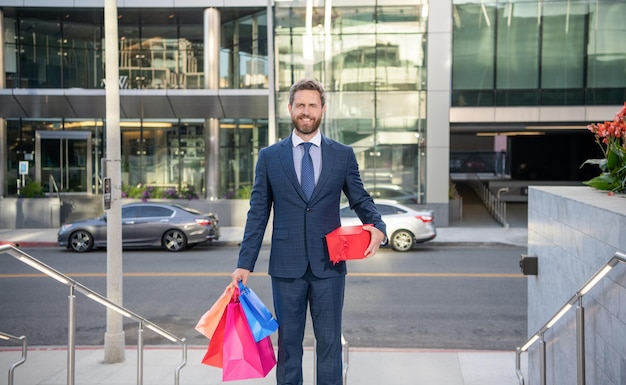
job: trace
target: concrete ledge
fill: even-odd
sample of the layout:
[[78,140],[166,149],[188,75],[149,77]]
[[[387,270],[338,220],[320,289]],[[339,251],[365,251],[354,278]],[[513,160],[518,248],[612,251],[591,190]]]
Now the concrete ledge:
[[[533,334],[542,326],[617,252],[626,252],[626,237],[621,236],[626,225],[626,195],[621,194],[613,195],[589,187],[555,186],[545,187],[531,186],[529,190],[528,235],[528,254],[538,256],[538,276],[528,276],[528,334]],[[585,319],[587,384],[621,384],[626,376],[626,368],[623,364],[626,360],[626,313],[624,309],[626,294],[626,266],[617,266],[593,289],[585,295],[583,303],[586,315]],[[546,333],[547,354],[549,358],[547,378],[548,383],[575,382],[576,364],[576,310],[572,309]],[[529,352],[529,384],[539,384],[539,344],[535,344]]]

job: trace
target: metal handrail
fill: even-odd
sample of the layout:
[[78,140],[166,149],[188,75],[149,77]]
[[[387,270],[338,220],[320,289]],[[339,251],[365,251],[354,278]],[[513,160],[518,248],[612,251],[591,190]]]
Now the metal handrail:
[[503,192],[508,191],[508,188],[499,189],[497,195],[493,194],[487,185],[481,181],[478,175],[474,174],[472,179],[470,185],[479,196],[491,215],[501,224],[506,228],[509,228],[509,224],[506,219],[506,202],[500,199],[500,193]]
[[21,343],[22,347],[22,355],[20,360],[16,362],[10,367],[8,375],[8,385],[13,385],[14,381],[14,372],[17,367],[25,362],[27,358],[27,338],[24,336],[17,337],[6,333],[0,332],[0,339],[7,340],[12,340],[10,341]]
[[519,384],[524,385],[524,378],[521,369],[521,354],[527,351],[535,342],[540,341],[541,345],[540,356],[540,385],[546,385],[546,347],[544,334],[562,318],[570,309],[576,305],[577,315],[576,319],[577,351],[577,369],[578,385],[585,385],[585,349],[584,308],[582,302],[583,296],[588,292],[608,274],[618,263],[622,263],[626,264],[626,254],[616,252],[611,259],[596,272],[555,314],[535,333],[527,340],[525,344],[516,349],[516,372]]
[[143,330],[144,326],[154,332],[171,341],[180,345],[182,349],[182,359],[175,371],[175,385],[178,385],[180,380],[180,372],[187,362],[187,344],[184,338],[181,339],[150,321],[125,308],[114,303],[103,296],[53,268],[27,254],[11,245],[0,245],[0,254],[5,253],[10,255],[70,288],[69,303],[68,338],[67,385],[74,385],[75,363],[75,329],[74,325],[75,313],[75,297],[74,293],[77,291],[83,294],[88,298],[112,310],[125,317],[138,322],[137,377],[137,384],[142,385],[143,381]]
[[60,199],[60,192],[53,175],[51,173],[49,176],[49,193],[53,193],[55,190],[57,194],[57,198]]

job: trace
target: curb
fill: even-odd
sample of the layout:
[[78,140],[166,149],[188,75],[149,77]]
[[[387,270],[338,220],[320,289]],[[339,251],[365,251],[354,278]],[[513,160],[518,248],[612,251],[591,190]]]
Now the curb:
[[44,242],[30,241],[20,242],[4,241],[0,241],[0,245],[10,245],[17,248],[23,248],[46,247],[57,247],[59,243],[53,242]]

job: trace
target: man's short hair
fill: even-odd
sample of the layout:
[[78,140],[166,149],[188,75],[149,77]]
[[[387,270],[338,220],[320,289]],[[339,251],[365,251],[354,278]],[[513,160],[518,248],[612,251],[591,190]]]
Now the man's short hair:
[[304,90],[311,90],[318,91],[320,95],[321,101],[321,105],[324,106],[325,104],[325,91],[323,85],[315,79],[303,79],[293,84],[290,89],[289,100],[289,104],[292,105],[294,100],[295,94],[297,91]]

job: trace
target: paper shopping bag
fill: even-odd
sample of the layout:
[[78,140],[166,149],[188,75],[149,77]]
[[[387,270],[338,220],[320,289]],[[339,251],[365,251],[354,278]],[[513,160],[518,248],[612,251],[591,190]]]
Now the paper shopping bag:
[[226,321],[226,311],[224,311],[222,315],[221,319],[215,330],[211,339],[208,346],[207,351],[201,362],[203,364],[220,368],[222,368],[223,364],[223,346],[224,336]]
[[228,305],[226,312],[226,323],[224,335],[223,350],[223,381],[230,381],[265,377],[276,364],[276,358],[270,337],[267,337],[259,342],[255,342],[254,338],[251,332],[240,303],[232,303]]
[[341,261],[352,259],[363,259],[365,251],[369,245],[371,236],[370,232],[363,229],[363,225],[347,226],[339,227],[326,235],[325,237],[329,255],[331,261],[335,264]]
[[244,286],[240,280],[239,285],[239,291],[240,295],[239,299],[251,331],[256,342],[258,342],[278,330],[278,322],[254,291],[247,286]]
[[227,306],[235,294],[236,289],[229,284],[223,293],[207,312],[202,316],[195,327],[196,330],[211,340],[215,330],[218,325]]

